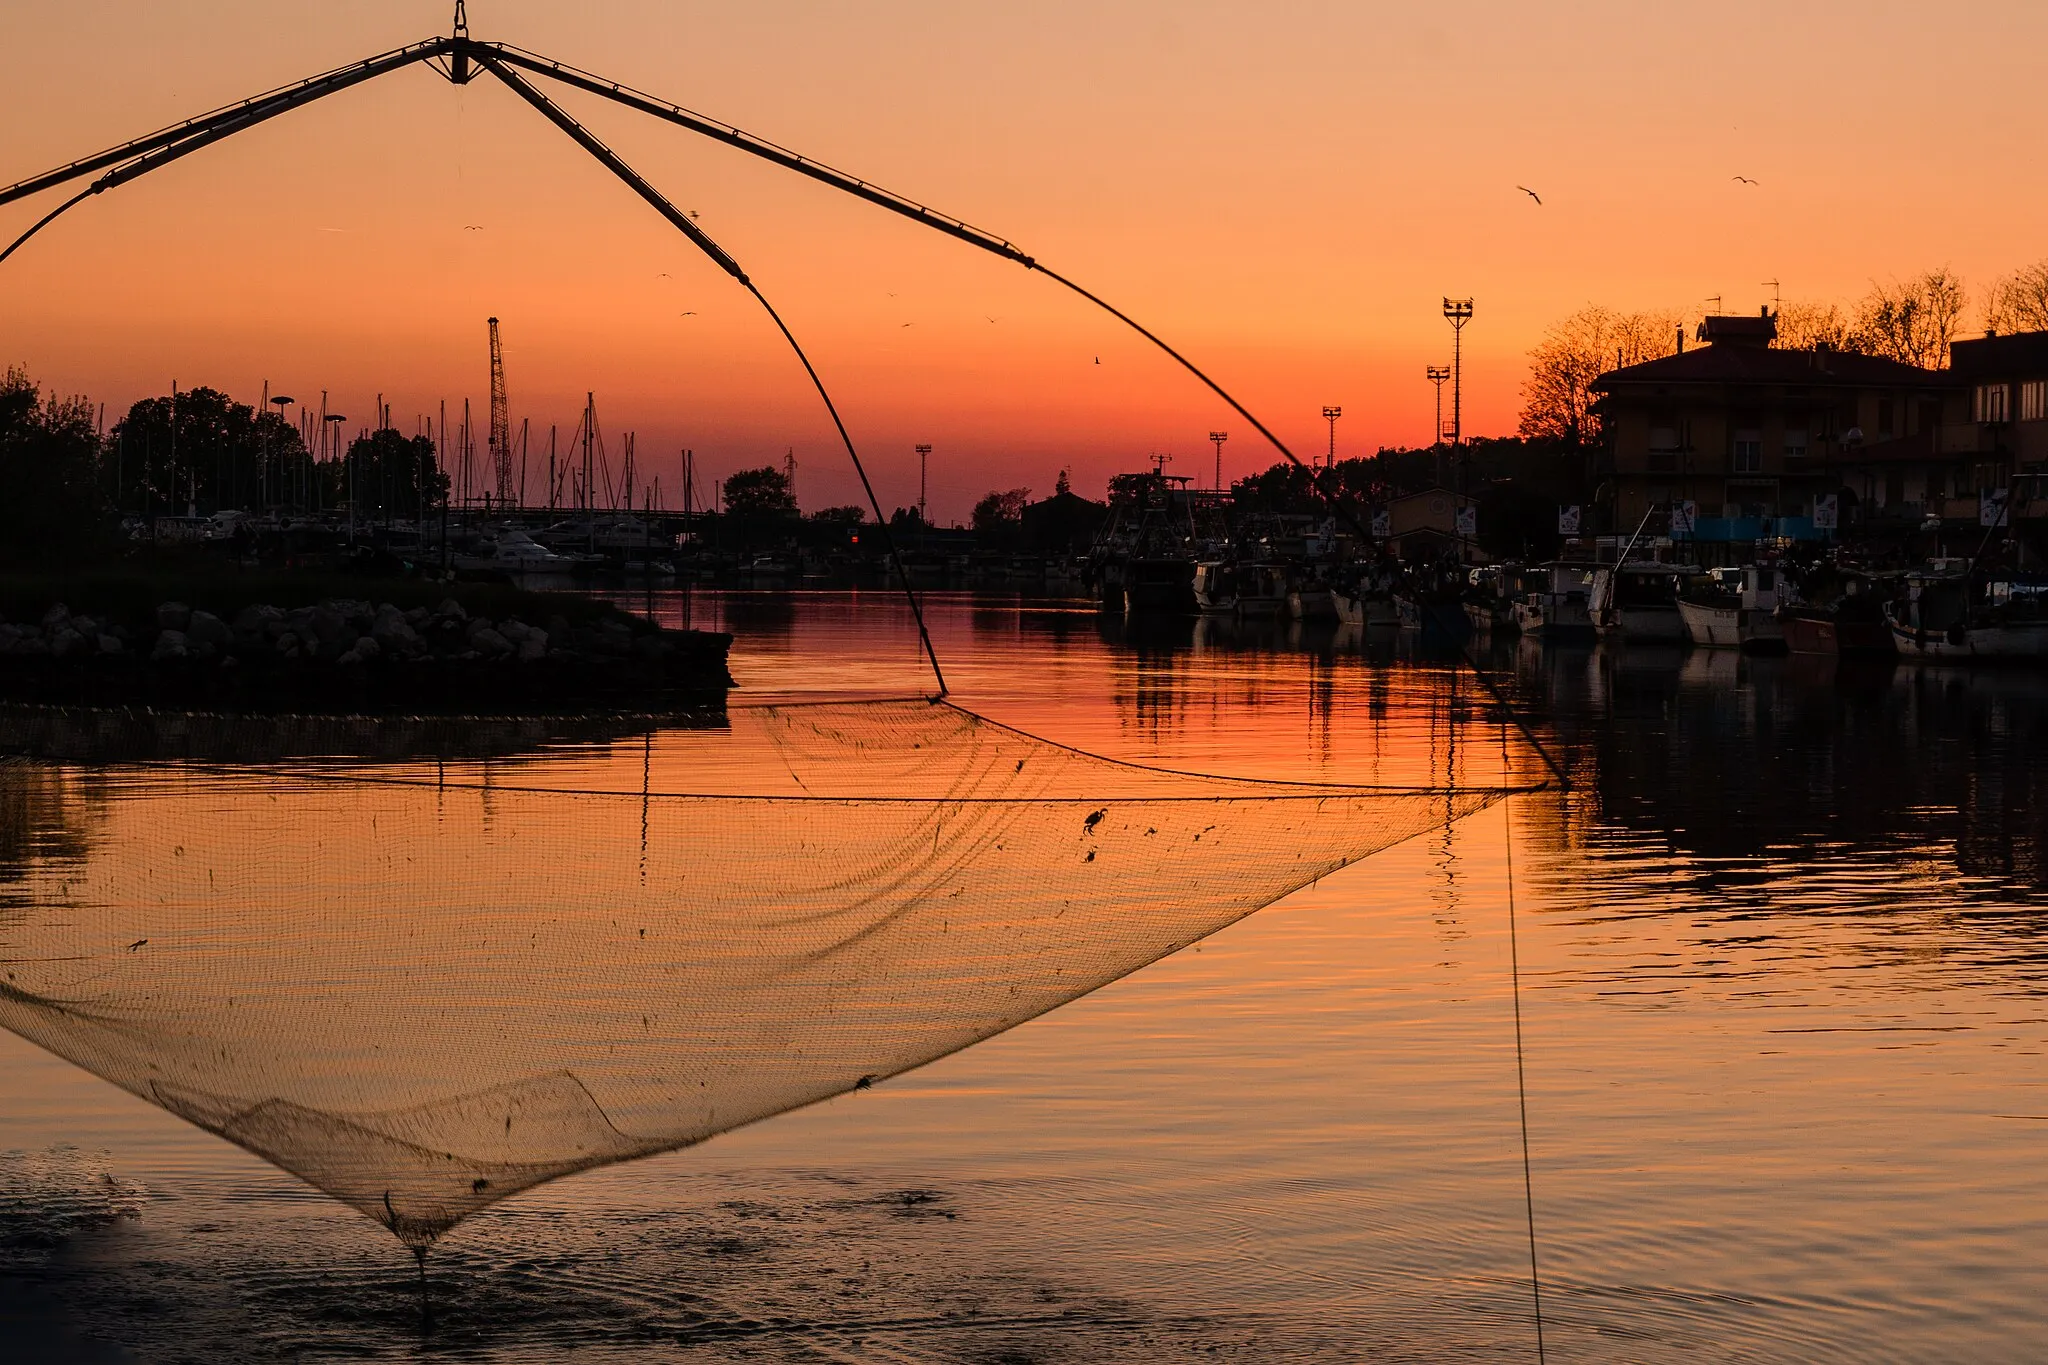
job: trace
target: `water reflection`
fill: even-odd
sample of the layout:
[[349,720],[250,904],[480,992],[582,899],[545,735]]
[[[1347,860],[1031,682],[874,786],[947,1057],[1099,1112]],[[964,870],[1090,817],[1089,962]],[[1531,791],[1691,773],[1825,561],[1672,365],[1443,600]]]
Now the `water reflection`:
[[[1512,801],[1535,1188],[1553,1356],[1577,1360],[2023,1358],[2048,1329],[2048,1161],[2043,1160],[2039,773],[2044,679],[2031,674],[1813,668],[1798,660],[1500,642],[1484,655],[1578,785]],[[444,1244],[466,1346],[484,1360],[553,1359],[565,1348],[748,1350],[770,1359],[1499,1359],[1532,1355],[1505,924],[1504,813],[1432,808],[1417,838],[1040,1020],[894,1081],[658,1161],[598,1171],[493,1208]],[[1161,638],[1056,602],[931,596],[927,604],[950,679],[975,710],[1090,751],[1195,771],[1315,781],[1476,782],[1539,773],[1467,670],[1397,634],[1191,624]],[[67,1292],[119,1315],[144,1359],[153,1341],[270,1340],[307,1354],[374,1353],[407,1306],[385,1234],[151,1129],[188,1166],[125,1155],[124,1175],[171,1168],[128,1243],[98,1241]],[[639,794],[707,748],[659,733],[522,760],[518,781],[589,831],[547,845],[563,879],[620,890],[661,882],[666,827]],[[742,693],[917,692],[925,680],[902,602],[874,594],[795,594],[735,643]],[[36,1146],[141,1120],[39,1097],[63,1089],[26,1049],[0,1056],[0,1145]],[[652,609],[728,627],[739,595],[656,594]],[[496,760],[413,764],[412,775],[474,783]],[[58,802],[92,849],[94,796]],[[494,829],[524,829],[515,797]]]

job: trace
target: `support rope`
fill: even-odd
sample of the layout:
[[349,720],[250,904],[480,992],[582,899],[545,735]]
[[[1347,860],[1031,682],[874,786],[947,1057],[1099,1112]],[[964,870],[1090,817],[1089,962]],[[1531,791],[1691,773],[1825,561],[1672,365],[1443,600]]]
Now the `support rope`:
[[848,430],[822,379],[788,325],[736,260],[612,150],[546,96],[485,51],[476,60],[515,93],[529,103],[639,195],[742,286],[761,304],[804,368],[832,420],[874,512],[884,548],[896,571],[917,627],[922,648],[938,687],[935,700],[947,696],[948,688],[915,591],[879,500]]
[[[1518,1104],[1530,1276],[1536,1342],[1539,1365],[1547,1362],[1534,1206],[1520,984],[1513,848],[1512,797],[1502,800],[1507,890],[1507,915],[1510,957]],[[1502,731],[1504,771],[1508,765],[1505,724]]]

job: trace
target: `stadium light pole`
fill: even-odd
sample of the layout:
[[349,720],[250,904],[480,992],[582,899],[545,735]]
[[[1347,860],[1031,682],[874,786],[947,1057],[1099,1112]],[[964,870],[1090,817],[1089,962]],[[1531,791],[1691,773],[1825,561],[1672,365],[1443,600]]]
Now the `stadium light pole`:
[[1451,323],[1454,333],[1454,355],[1452,371],[1453,400],[1452,441],[1453,447],[1462,446],[1462,366],[1461,347],[1462,329],[1473,315],[1473,299],[1468,297],[1460,299],[1445,297],[1442,304],[1444,318]]
[[918,502],[920,522],[927,526],[929,525],[926,494],[927,490],[926,473],[928,457],[933,448],[930,444],[917,444],[914,448],[920,459],[920,497]]
[[1444,426],[1442,412],[1442,390],[1444,383],[1452,377],[1452,367],[1431,365],[1426,368],[1427,379],[1435,386],[1435,425],[1433,431],[1432,450],[1436,452],[1436,482],[1440,487],[1444,483],[1443,456]]
[[1329,424],[1329,441],[1328,454],[1326,460],[1326,469],[1334,469],[1334,436],[1336,421],[1342,416],[1342,409],[1338,406],[1324,406],[1322,410],[1322,414]]
[[1221,474],[1221,449],[1223,444],[1228,438],[1228,432],[1212,430],[1207,436],[1215,446],[1215,487],[1220,492],[1222,487]]

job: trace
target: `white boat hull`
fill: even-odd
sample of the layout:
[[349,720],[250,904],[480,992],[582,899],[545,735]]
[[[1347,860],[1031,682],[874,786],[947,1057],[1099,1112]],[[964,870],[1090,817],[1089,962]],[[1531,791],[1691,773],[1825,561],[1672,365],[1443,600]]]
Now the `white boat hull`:
[[1924,632],[1892,622],[1891,631],[1898,654],[1907,658],[1941,661],[2048,659],[2048,621],[2001,626],[1976,626],[1950,632]]
[[1687,637],[1686,627],[1676,604],[1649,606],[1628,606],[1608,609],[1605,620],[1595,625],[1601,635],[1636,643],[1683,643]]
[[1514,621],[1523,635],[1538,638],[1591,637],[1594,629],[1583,598],[1577,595],[1533,594],[1516,602],[1514,606]]
[[1339,620],[1344,624],[1364,626],[1383,625],[1398,625],[1399,617],[1393,600],[1386,595],[1353,596],[1337,590],[1332,595]]
[[1781,644],[1783,639],[1782,627],[1773,613],[1754,608],[1712,606],[1690,602],[1679,602],[1677,610],[1683,624],[1685,638],[1695,646],[1705,648],[1743,648]]

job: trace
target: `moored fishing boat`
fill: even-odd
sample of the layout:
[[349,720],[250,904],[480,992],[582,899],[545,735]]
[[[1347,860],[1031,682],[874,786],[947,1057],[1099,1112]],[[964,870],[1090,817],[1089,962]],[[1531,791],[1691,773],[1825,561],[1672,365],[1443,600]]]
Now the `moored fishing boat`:
[[1683,644],[1686,634],[1678,603],[1679,586],[1696,568],[1640,560],[1619,565],[1604,565],[1594,569],[1588,597],[1588,613],[1594,630],[1603,636],[1636,643]]
[[2012,576],[1984,582],[1981,589],[1970,575],[1929,574],[1909,576],[1907,596],[1886,606],[1885,615],[1896,650],[1902,657],[1931,661],[2048,661],[2048,577]]
[[1781,572],[1773,566],[1751,566],[1738,571],[1720,570],[1711,578],[1679,594],[1678,609],[1689,644],[1705,648],[1733,648],[1767,651],[1784,648],[1784,631],[1776,613],[1785,597]]
[[1594,638],[1593,622],[1588,610],[1588,588],[1593,566],[1582,561],[1556,561],[1542,566],[1543,574],[1514,602],[1515,623],[1525,636],[1560,641],[1579,639],[1590,641]]

